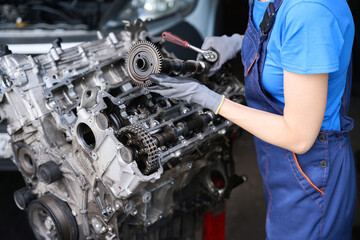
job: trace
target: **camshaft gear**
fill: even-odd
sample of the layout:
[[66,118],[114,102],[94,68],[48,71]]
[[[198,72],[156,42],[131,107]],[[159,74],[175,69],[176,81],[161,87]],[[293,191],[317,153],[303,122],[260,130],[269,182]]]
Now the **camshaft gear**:
[[142,86],[147,86],[151,85],[151,81],[149,80],[149,76],[154,73],[160,73],[162,64],[162,57],[160,52],[156,46],[152,43],[147,41],[140,41],[134,44],[133,44],[129,51],[127,55],[125,64],[127,72],[130,78],[135,85]]
[[148,175],[154,172],[159,168],[158,157],[159,156],[157,147],[155,139],[142,127],[136,124],[132,124],[134,125],[129,125],[120,129],[118,136],[119,141],[121,142],[132,151],[134,158],[138,165],[139,170],[145,175]]

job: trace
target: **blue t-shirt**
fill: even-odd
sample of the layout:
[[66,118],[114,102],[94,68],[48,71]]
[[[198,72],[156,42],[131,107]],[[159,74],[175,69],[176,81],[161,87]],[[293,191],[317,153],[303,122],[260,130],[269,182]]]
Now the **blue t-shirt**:
[[[312,74],[329,73],[328,92],[326,110],[322,125],[322,130],[340,130],[340,115],[341,99],[343,95],[345,87],[348,66],[350,61],[354,35],[354,24],[352,16],[346,0],[284,0],[277,13],[271,36],[267,47],[267,51],[262,79],[262,83],[265,90],[278,105],[283,108],[285,103],[283,89],[283,70],[300,74]],[[253,22],[258,29],[264,15],[264,13],[269,2],[261,2],[255,0],[253,16]]]

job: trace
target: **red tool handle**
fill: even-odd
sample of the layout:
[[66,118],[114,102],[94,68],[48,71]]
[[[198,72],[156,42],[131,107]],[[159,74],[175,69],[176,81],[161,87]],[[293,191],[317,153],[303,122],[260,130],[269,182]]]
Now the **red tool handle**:
[[181,46],[187,48],[189,44],[189,42],[187,41],[182,40],[182,39],[177,36],[172,34],[169,32],[163,32],[162,35],[163,38],[167,41]]

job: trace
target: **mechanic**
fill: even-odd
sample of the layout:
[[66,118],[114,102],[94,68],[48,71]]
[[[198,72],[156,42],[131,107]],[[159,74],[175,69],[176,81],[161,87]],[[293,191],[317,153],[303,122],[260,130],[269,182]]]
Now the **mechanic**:
[[349,107],[351,80],[351,54],[354,36],[354,25],[351,13],[346,0],[250,0],[250,13],[248,27],[244,37],[238,35],[206,38],[202,49],[214,48],[219,54],[219,59],[209,72],[211,76],[228,60],[235,57],[237,52],[241,51],[245,72],[245,95],[248,106],[235,103],[212,91],[195,80],[188,78],[175,78],[162,74],[149,77],[156,86],[149,87],[150,91],[169,97],[200,104],[235,123],[255,136],[258,165],[263,179],[267,206],[266,229],[267,239],[351,239],[352,223],[356,194],[356,188],[353,156],[348,133],[353,127],[353,120],[346,115]]

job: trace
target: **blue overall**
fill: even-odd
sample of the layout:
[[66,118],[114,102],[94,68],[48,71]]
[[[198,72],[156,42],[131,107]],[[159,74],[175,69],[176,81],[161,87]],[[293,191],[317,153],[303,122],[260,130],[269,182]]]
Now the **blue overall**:
[[[328,240],[351,239],[352,224],[356,193],[355,171],[351,146],[348,133],[353,127],[353,120],[346,116],[349,107],[352,71],[350,63],[345,92],[342,99],[341,116],[341,131],[321,131],[313,146],[307,153],[299,155],[284,149],[274,146],[255,137],[258,165],[263,179],[265,196],[267,203],[266,227],[267,239],[282,240],[288,240],[297,239],[301,240],[324,239]],[[261,31],[257,31],[252,21],[253,5],[253,0],[250,0],[250,11],[248,25],[244,38],[242,48],[242,59],[245,70],[245,95],[247,103],[250,107],[279,115],[283,115],[283,110],[268,97],[261,86],[261,78],[265,60],[267,46],[271,32],[271,29],[267,37],[261,38]],[[274,4],[276,13],[282,4],[282,0],[275,0]]]

